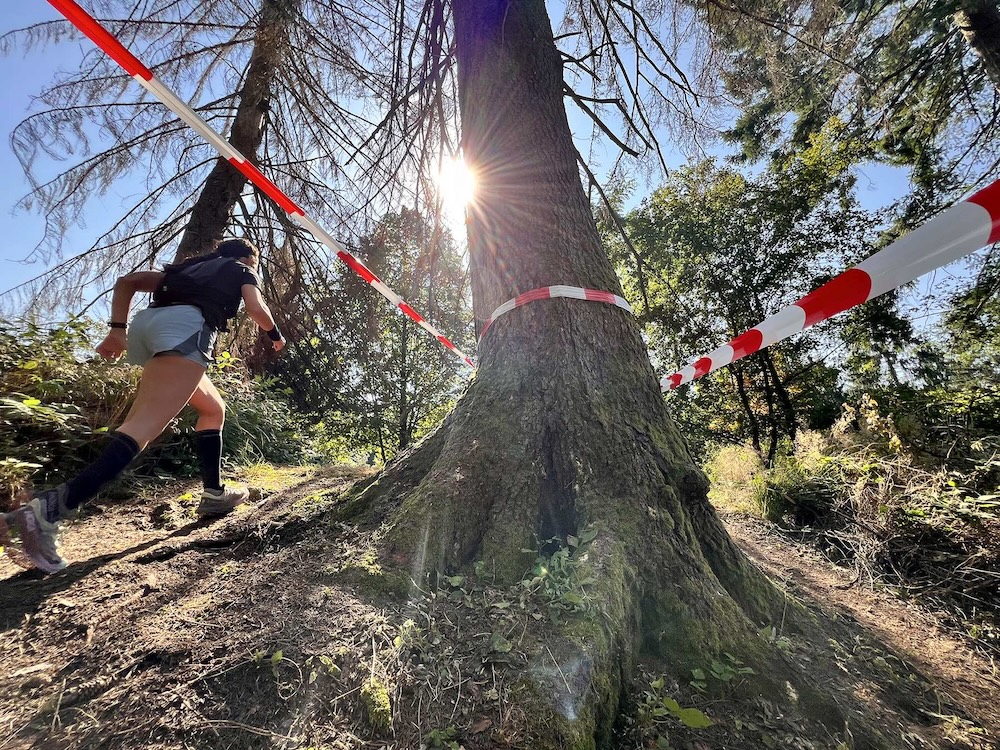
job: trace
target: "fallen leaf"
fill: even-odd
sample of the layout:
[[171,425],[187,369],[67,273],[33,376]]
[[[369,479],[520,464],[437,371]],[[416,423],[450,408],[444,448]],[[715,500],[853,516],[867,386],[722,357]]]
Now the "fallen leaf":
[[483,718],[474,722],[468,732],[473,735],[481,733],[485,731],[491,727],[493,723],[491,719],[487,718]]
[[54,666],[49,663],[41,663],[36,665],[35,665],[18,670],[10,674],[9,677],[14,678],[28,675],[37,672],[50,669]]

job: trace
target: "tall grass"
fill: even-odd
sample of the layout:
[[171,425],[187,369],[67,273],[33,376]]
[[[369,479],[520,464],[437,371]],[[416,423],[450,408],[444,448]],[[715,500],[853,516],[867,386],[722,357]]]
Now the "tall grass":
[[853,566],[859,580],[896,585],[902,594],[930,600],[959,614],[979,639],[1000,651],[997,620],[1000,610],[1000,439],[983,436],[972,442],[962,461],[949,464],[912,449],[898,432],[896,420],[884,413],[872,398],[864,398],[857,407],[846,406],[842,417],[829,432],[803,432],[769,471],[764,469],[751,448],[729,447],[713,452],[706,468],[714,483],[711,498],[721,508],[754,514],[811,539],[835,561]]

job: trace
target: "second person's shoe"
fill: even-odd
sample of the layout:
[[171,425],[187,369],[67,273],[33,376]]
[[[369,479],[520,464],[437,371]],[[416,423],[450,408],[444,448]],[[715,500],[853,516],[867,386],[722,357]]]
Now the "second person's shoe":
[[[58,536],[60,529],[60,521],[49,522],[46,518],[46,508],[62,509],[66,485],[61,486],[35,493],[30,501],[14,511],[0,515],[0,543],[13,561],[23,566],[28,565],[39,569],[46,573],[55,573],[65,568],[68,564],[61,554]],[[19,541],[19,545],[11,545],[11,537]]]

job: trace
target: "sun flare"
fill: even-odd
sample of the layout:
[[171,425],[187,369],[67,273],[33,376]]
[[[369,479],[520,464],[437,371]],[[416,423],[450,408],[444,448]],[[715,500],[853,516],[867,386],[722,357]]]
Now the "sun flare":
[[445,210],[456,216],[464,217],[465,208],[475,199],[476,181],[474,173],[465,163],[461,157],[448,157],[442,161],[437,180],[437,186]]

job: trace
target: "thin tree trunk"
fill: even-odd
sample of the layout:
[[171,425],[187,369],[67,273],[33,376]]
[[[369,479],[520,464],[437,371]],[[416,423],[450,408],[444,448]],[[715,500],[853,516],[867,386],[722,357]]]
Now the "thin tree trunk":
[[[387,461],[387,456],[383,432],[383,422],[380,416],[376,416],[376,433],[377,433],[380,457],[383,464]],[[378,409],[377,402],[374,407]]]
[[408,406],[407,384],[409,375],[407,358],[408,354],[408,337],[410,325],[407,320],[400,318],[402,328],[400,337],[401,341],[399,383],[398,428],[398,448],[403,449],[409,444],[410,440]]
[[[257,163],[265,131],[266,114],[277,70],[287,49],[287,29],[296,14],[298,0],[262,0],[260,19],[250,59],[229,138],[231,144],[252,162]],[[231,221],[232,212],[247,181],[246,177],[226,160],[220,157],[211,171],[195,204],[174,258],[175,262],[208,252],[215,242],[224,237]]]
[[765,468],[773,468],[776,459],[779,437],[779,423],[776,414],[776,398],[771,379],[771,372],[762,360],[761,367],[766,400],[769,429],[769,443],[765,461]]
[[797,420],[794,406],[788,393],[774,364],[772,353],[769,349],[764,349],[757,356],[761,356],[765,367],[770,374],[774,394],[781,409],[786,433],[793,441],[797,435]]
[[754,448],[758,455],[763,458],[759,421],[752,408],[746,388],[744,371],[741,364],[732,364],[731,369],[738,394],[749,424],[751,435],[751,441]]
[[886,364],[887,372],[890,380],[896,388],[900,388],[902,384],[896,368],[896,359],[894,355],[882,351],[882,356]]

